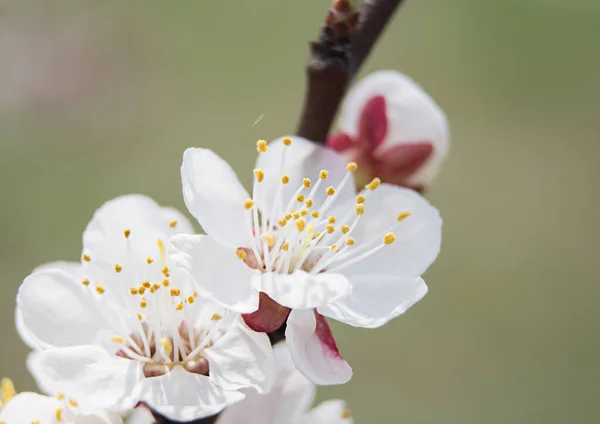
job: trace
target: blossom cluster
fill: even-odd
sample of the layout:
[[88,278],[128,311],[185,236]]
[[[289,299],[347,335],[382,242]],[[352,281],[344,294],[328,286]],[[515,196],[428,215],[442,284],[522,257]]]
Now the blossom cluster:
[[[26,363],[44,395],[26,392],[17,395],[9,380],[3,380],[0,423],[122,423],[122,415],[133,413],[130,422],[147,423],[160,416],[172,421],[192,421],[220,413],[217,423],[351,423],[351,415],[343,401],[328,401],[310,410],[315,385],[344,384],[352,378],[352,369],[339,352],[327,318],[356,327],[377,328],[405,312],[429,290],[421,277],[440,252],[442,222],[438,211],[419,194],[434,178],[447,150],[447,129],[444,114],[418,86],[400,73],[384,72],[371,75],[351,93],[343,106],[339,133],[331,136],[325,148],[300,137],[282,137],[270,143],[260,139],[251,193],[246,190],[229,164],[208,148],[190,148],[184,152],[181,173],[184,202],[206,234],[197,234],[184,214],[139,194],[125,195],[106,202],[95,213],[84,232],[80,262],[52,262],[35,269],[21,284],[16,299],[16,327],[22,339],[32,350]],[[268,334],[285,331],[285,341],[272,345]]]

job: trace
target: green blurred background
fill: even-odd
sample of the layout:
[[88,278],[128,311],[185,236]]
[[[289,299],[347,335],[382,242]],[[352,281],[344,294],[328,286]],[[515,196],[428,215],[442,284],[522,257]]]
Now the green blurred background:
[[[385,68],[401,69],[423,85],[449,115],[452,133],[452,151],[443,173],[428,196],[445,218],[443,254],[425,276],[431,288],[428,296],[405,315],[379,330],[365,330],[333,325],[342,352],[354,368],[355,378],[345,386],[320,389],[319,398],[346,398],[358,423],[599,423],[600,280],[597,276],[600,132],[600,3],[596,0],[407,1],[362,72]],[[163,1],[54,2],[11,0],[0,6],[0,266],[2,270],[0,322],[1,348],[0,375],[12,376],[21,390],[35,387],[25,368],[26,349],[13,329],[14,299],[19,283],[37,264],[60,259],[78,260],[83,229],[96,208],[111,197],[130,192],[144,192],[164,204],[183,208],[178,171],[183,150],[189,146],[209,146],[225,157],[250,182],[256,138],[270,139],[293,132],[302,102],[307,44],[317,33],[329,0]]]

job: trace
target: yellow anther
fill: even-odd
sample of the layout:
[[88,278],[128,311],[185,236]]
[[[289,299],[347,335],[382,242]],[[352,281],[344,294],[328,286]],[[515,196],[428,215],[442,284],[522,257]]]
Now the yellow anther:
[[279,227],[283,227],[287,224],[287,220],[284,218],[283,218],[278,221],[278,223]]
[[247,199],[244,203],[244,208],[247,210],[249,210],[253,208],[254,206],[254,201],[251,199]]
[[269,247],[271,247],[274,245],[275,241],[274,237],[271,234],[265,233],[261,235],[262,240],[267,243],[268,248]]
[[242,249],[237,249],[236,253],[239,259],[243,260],[246,259],[247,255],[245,251]]
[[342,225],[341,230],[341,231],[343,234],[347,234],[350,230],[350,226],[346,225]]
[[313,211],[312,213],[311,211],[311,216],[314,218],[318,218],[319,216],[319,212],[317,211]]
[[394,233],[390,232],[385,234],[383,239],[384,243],[384,244],[388,245],[393,243],[396,241],[396,237]]
[[301,216],[306,216],[308,214],[308,210],[306,209],[302,209],[300,213]]
[[353,172],[357,170],[358,166],[355,162],[349,162],[346,167],[349,172]]
[[315,234],[315,238],[319,239],[318,238],[322,235],[322,232],[318,232]]
[[341,415],[341,418],[344,419],[344,420],[352,417],[351,411],[346,408],[344,408]]
[[154,260],[152,258],[148,257],[146,260],[146,261],[148,264],[152,264]]
[[367,189],[372,191],[377,189],[379,186],[381,182],[382,181],[378,178],[374,178],[372,181],[365,186]]
[[183,308],[183,304],[181,302],[176,306],[176,310],[181,311]]
[[365,211],[365,209],[364,204],[360,203],[355,205],[355,212],[357,216],[359,215],[363,215]]
[[299,218],[295,220],[296,226],[298,231],[300,232],[304,231],[306,223],[305,219],[303,218]]
[[92,261],[91,260],[91,257],[89,255],[85,254],[82,257],[83,261],[88,262]]
[[103,294],[105,292],[105,288],[101,285],[100,284],[96,286],[96,292],[99,294]]
[[109,338],[114,342],[121,344],[125,343],[125,339],[122,337],[117,335],[113,335]]
[[189,296],[187,299],[188,303],[193,304],[195,300],[193,296]]
[[90,283],[89,279],[83,279],[81,283],[85,286],[89,286],[90,284]]
[[312,199],[311,198],[307,198],[309,199],[306,199],[305,203],[306,207],[310,208],[311,207],[312,207],[314,203]]
[[257,150],[259,153],[263,153],[267,151],[268,150],[267,143],[265,140],[258,140],[256,144]]
[[69,399],[68,402],[70,406],[74,407],[78,407],[78,402],[72,399]]
[[131,234],[131,230],[130,229],[126,229],[125,228],[124,233],[125,238],[129,238],[130,234]]
[[115,267],[114,268],[117,273],[120,273],[122,270],[123,269],[121,265],[119,264],[115,264]]
[[290,177],[287,175],[283,175],[281,178],[282,185],[283,184],[288,184],[290,180]]
[[359,194],[356,198],[356,203],[364,203],[366,199],[365,195]]
[[156,282],[152,284],[152,287],[156,290],[157,290],[161,287],[160,283]]
[[327,196],[333,196],[335,193],[335,188],[332,186],[331,186],[327,188],[326,191]]
[[63,408],[57,408],[55,412],[55,418],[57,422],[62,422],[62,418]]
[[214,314],[211,316],[211,320],[214,321],[218,321],[222,319],[222,316],[218,314]]
[[351,246],[355,244],[355,239],[352,237],[348,237],[345,242],[346,245]]
[[31,421],[31,424],[40,424],[40,421],[38,420],[33,420],[35,421]]
[[305,198],[306,197],[302,194],[299,194],[296,198],[297,202],[303,202]]
[[142,286],[146,288],[147,289],[151,287],[151,283],[148,281],[144,281],[142,284]]
[[166,277],[170,276],[169,275],[169,268],[166,266],[165,266],[161,269],[161,273]]
[[145,298],[142,298],[140,302],[140,307],[142,308],[146,308],[147,304],[147,302]]
[[130,287],[130,294],[133,295],[137,295],[138,293],[138,288],[136,287]]
[[328,223],[331,224],[335,223],[336,222],[336,218],[335,216],[332,216],[328,217]]
[[288,251],[289,247],[289,244],[286,242],[281,245],[281,250],[286,251]]
[[59,400],[63,400],[64,398],[64,394],[62,393],[58,393],[56,396],[57,399]]
[[180,289],[176,287],[174,287],[170,289],[170,295],[173,296],[179,296],[180,294]]
[[173,220],[169,222],[169,226],[172,228],[175,228],[177,224],[177,220]]
[[194,290],[193,295],[194,297],[198,297],[198,293],[195,291]]
[[319,178],[323,180],[327,179],[329,175],[329,172],[325,170],[321,170],[319,174]]
[[11,379],[5,377],[0,380],[0,386],[1,396],[0,400],[5,404],[13,398],[17,393],[13,383]]
[[330,248],[332,252],[333,251],[337,248],[337,247],[338,246],[334,243],[335,244],[332,244]]
[[300,215],[301,214],[297,212],[293,212],[292,217],[295,219],[299,219]]
[[331,234],[335,231],[335,227],[331,224],[328,224],[326,227],[326,231],[330,234]]
[[411,216],[411,212],[407,211],[400,213],[397,218],[398,223],[399,222],[405,219],[410,216]]
[[167,338],[161,338],[160,340],[160,344],[166,353],[169,354],[173,351],[173,344],[171,340]]
[[168,287],[169,285],[169,280],[165,279],[164,279],[162,283],[162,284],[164,287]]
[[285,219],[289,221],[292,217],[292,214],[291,213],[287,213],[285,216]]
[[261,169],[254,169],[254,174],[258,182],[262,182],[264,179],[265,174],[263,170]]
[[138,294],[143,295],[145,292],[146,288],[142,286],[141,285],[138,289]]
[[156,291],[157,290],[153,287],[150,287],[149,291],[151,292],[149,293],[155,293]]
[[137,312],[137,317],[139,321],[140,319],[140,322],[143,318],[142,314],[138,313]]
[[286,137],[287,138],[283,138],[283,144],[286,146],[290,146],[292,144],[292,140],[291,139]]
[[303,181],[303,186],[306,188],[310,188],[311,186],[311,180],[308,178],[304,178]]
[[166,251],[164,243],[160,238],[158,238],[157,243],[157,247],[159,248],[160,256],[161,263],[164,264],[166,261]]

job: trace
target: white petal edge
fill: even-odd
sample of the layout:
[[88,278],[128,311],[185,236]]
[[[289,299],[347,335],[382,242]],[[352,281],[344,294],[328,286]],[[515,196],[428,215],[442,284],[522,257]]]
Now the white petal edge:
[[202,375],[189,373],[180,366],[176,366],[169,372],[161,376],[144,379],[140,385],[142,400],[159,413],[171,420],[180,421],[191,421],[213,415],[220,412],[227,406],[244,399],[244,394],[237,391],[226,391],[213,382],[211,378]]
[[274,300],[281,305],[294,309],[310,309],[334,302],[349,293],[351,289],[351,285],[347,278],[343,275],[338,273],[323,273],[311,274],[301,270],[288,274],[283,274],[269,273],[254,275],[252,284],[255,288],[266,293]]
[[417,302],[424,297],[428,290],[424,281],[420,278],[372,274],[374,275],[361,275],[350,279],[354,288],[351,294],[331,304],[318,308],[319,313],[349,325],[365,328],[376,328],[385,324],[394,318],[404,313]]
[[76,394],[77,400],[109,409],[122,411],[132,408],[138,399],[138,384],[143,378],[141,363],[137,361],[111,356],[101,348],[93,346],[78,346],[66,348],[53,348],[38,353],[36,361],[37,378],[46,389],[54,394],[59,392]]
[[189,211],[197,220],[207,234],[215,238],[219,243],[232,248],[249,245],[250,235],[247,225],[247,212],[244,207],[244,201],[250,197],[237,177],[230,165],[211,150],[199,148],[189,148],[184,153],[181,174],[184,200]]
[[94,344],[102,335],[106,335],[111,331],[98,311],[93,298],[82,284],[71,275],[61,269],[53,269],[45,268],[27,277],[19,288],[17,299],[17,314],[22,314],[22,322],[17,325],[21,327],[21,332],[42,344],[47,346],[62,347],[85,344]]
[[258,293],[252,286],[252,277],[258,272],[248,267],[237,255],[234,249],[222,246],[212,237],[204,235],[178,235],[170,238],[169,249],[169,258],[173,264],[189,274],[200,289],[200,291],[208,294],[212,300],[233,311],[240,313],[250,313],[258,310]]
[[327,385],[344,384],[352,378],[352,370],[345,360],[340,356],[338,352],[333,350],[326,344],[322,342],[316,332],[317,321],[313,310],[292,310],[287,321],[286,338],[292,359],[298,370],[312,382],[318,385]]
[[329,400],[322,403],[306,414],[302,419],[298,420],[295,424],[352,424],[354,419],[350,416],[350,412],[346,408],[346,403],[341,400]]
[[57,408],[61,407],[61,403],[57,399],[30,392],[23,392],[18,394],[6,404],[6,405],[0,412],[0,421],[9,424],[30,424],[35,421],[43,423],[54,422]]

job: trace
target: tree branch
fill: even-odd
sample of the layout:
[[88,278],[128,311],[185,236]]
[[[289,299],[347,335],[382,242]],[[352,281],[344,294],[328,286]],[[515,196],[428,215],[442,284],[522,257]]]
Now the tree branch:
[[307,86],[303,109],[296,134],[322,145],[325,141],[340,104],[346,92],[349,82],[361,66],[396,9],[403,0],[365,0],[361,5],[359,12],[351,5],[349,0],[334,0],[325,24],[321,30],[319,41],[311,43],[311,56],[306,66]]

